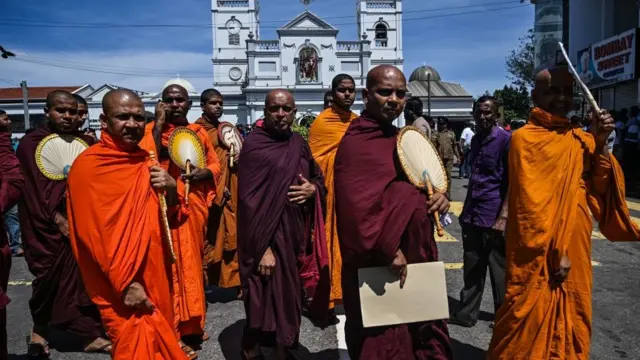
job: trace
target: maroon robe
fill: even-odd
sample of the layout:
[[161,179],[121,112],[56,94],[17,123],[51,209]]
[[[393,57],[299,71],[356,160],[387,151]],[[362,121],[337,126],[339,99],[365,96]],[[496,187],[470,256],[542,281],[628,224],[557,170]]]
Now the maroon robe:
[[[16,154],[23,168],[26,183],[23,201],[19,202],[19,212],[25,258],[30,271],[35,277],[32,286],[32,297],[29,303],[34,325],[45,327],[52,325],[62,330],[68,331],[88,339],[93,339],[103,335],[99,312],[86,293],[68,238],[62,235],[54,222],[54,215],[57,211],[64,215],[66,211],[65,191],[66,187],[66,180],[54,181],[47,179],[37,167],[35,157],[36,148],[41,140],[54,132],[45,125],[24,136],[20,142]],[[95,142],[92,138],[76,133],[90,145]]]
[[6,306],[10,301],[6,294],[9,279],[9,275],[12,259],[4,222],[4,214],[18,202],[22,194],[24,186],[24,178],[11,144],[11,136],[9,132],[0,132],[0,242],[0,360],[7,359]]
[[437,247],[433,235],[433,225],[425,207],[426,196],[409,183],[399,165],[396,149],[397,128],[391,125],[382,126],[373,120],[366,118],[366,113],[351,123],[339,147],[335,162],[336,211],[341,253],[343,258],[342,279],[344,305],[346,316],[345,333],[350,359],[380,360],[385,359],[453,359],[447,327],[445,321],[425,322],[383,327],[363,328],[360,307],[358,273],[359,268],[389,266],[393,260],[398,249],[402,250],[409,264],[437,260]]
[[[321,171],[314,161],[306,141],[299,134],[275,135],[257,127],[247,138],[241,151],[239,164],[238,213],[238,244],[241,285],[243,290],[247,323],[243,337],[243,348],[248,349],[259,343],[265,346],[283,345],[288,347],[297,345],[301,320],[301,299],[302,293],[298,260],[306,251],[310,240],[312,221],[316,203],[312,198],[302,206],[290,202],[287,193],[290,186],[302,184],[298,179],[299,173],[317,187],[316,195],[324,199],[326,191]],[[276,260],[275,274],[268,278],[261,277],[257,269],[263,255],[269,246],[273,250]]]

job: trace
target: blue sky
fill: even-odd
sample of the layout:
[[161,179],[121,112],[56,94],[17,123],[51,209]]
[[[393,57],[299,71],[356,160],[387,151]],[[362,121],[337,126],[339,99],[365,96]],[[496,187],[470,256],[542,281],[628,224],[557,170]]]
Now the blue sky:
[[[0,6],[0,45],[32,62],[0,59],[0,87],[8,87],[23,80],[34,86],[54,86],[90,83],[95,86],[110,83],[151,92],[159,91],[165,81],[179,73],[194,84],[197,90],[210,86],[212,81],[211,53],[212,45],[210,0],[127,0],[93,1],[80,0],[46,1],[2,0]],[[515,0],[404,0],[404,42],[405,70],[408,74],[417,67],[425,63],[436,68],[445,81],[461,83],[473,96],[506,85],[505,57],[533,23],[533,7]],[[355,0],[315,0],[309,9],[340,29],[339,40],[356,40]],[[261,39],[277,39],[275,29],[305,10],[299,0],[261,0]],[[36,24],[65,25],[79,23],[132,24],[181,24],[195,26],[191,28],[114,28],[40,27]],[[35,64],[34,61],[58,64],[72,69]],[[29,26],[7,25],[27,19]],[[76,68],[82,68],[102,71],[81,71]]]

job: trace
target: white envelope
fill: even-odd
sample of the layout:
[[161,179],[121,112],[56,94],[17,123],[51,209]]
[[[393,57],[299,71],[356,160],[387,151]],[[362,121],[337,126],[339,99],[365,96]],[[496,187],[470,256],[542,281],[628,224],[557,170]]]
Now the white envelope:
[[384,326],[445,319],[449,319],[449,311],[444,262],[428,262],[408,265],[408,275],[404,286],[401,290],[399,277],[392,273],[388,267],[380,267],[359,269],[359,289],[363,324],[365,328],[369,327]]

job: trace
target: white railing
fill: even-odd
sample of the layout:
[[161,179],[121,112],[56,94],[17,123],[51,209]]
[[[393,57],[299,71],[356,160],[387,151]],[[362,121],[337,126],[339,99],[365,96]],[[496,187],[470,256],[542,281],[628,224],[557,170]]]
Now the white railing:
[[280,51],[280,45],[278,40],[264,40],[262,41],[256,41],[256,50],[259,51]]
[[388,45],[388,40],[384,39],[386,40],[375,40],[375,46],[378,47],[387,47]]
[[373,1],[367,2],[367,8],[370,9],[394,9],[395,7],[395,1],[391,0],[392,1],[386,1],[382,0],[380,1]]
[[218,0],[218,3],[217,1],[219,7],[234,7],[232,8],[248,7],[249,5],[249,1],[247,0]]
[[341,41],[337,42],[337,51],[340,52],[359,52],[360,50],[360,43],[356,41],[344,41],[340,42]]

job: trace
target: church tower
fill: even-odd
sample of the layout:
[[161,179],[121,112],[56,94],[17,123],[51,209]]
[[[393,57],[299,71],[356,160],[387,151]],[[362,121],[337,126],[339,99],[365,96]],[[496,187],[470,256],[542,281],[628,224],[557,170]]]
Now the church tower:
[[394,65],[403,71],[403,61],[402,22],[403,16],[402,11],[402,0],[357,0],[358,33],[362,39],[366,33],[366,39],[371,41],[371,68],[384,64]]
[[212,21],[213,43],[213,86],[224,94],[240,94],[247,70],[246,41],[251,38],[259,39],[259,0],[212,0]]

